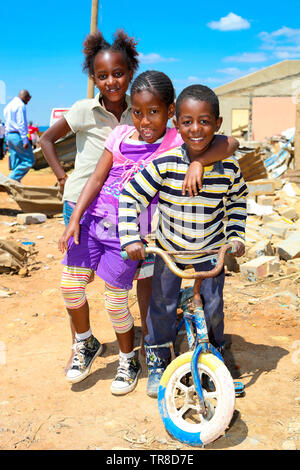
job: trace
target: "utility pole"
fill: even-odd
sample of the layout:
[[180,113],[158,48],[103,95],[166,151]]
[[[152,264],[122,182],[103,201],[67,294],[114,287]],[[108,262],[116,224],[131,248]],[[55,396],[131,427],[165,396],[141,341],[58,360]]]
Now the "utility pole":
[[300,170],[300,93],[297,97],[296,104],[296,113],[295,134],[295,147],[294,152],[295,166],[295,170]]
[[[91,19],[90,29],[90,33],[93,33],[97,31],[98,21],[98,0],[92,0]],[[94,83],[90,76],[89,78],[88,76],[88,83],[87,98],[93,98],[94,96]]]

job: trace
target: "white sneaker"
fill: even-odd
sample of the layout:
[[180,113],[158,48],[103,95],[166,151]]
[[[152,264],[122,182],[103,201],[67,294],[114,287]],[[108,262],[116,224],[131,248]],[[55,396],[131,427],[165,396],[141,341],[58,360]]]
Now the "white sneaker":
[[115,395],[123,395],[128,393],[136,387],[137,383],[138,377],[141,371],[141,367],[138,359],[134,356],[129,359],[120,356],[119,361],[119,365],[116,376],[114,380],[111,385],[111,393]]
[[86,378],[89,374],[92,364],[96,357],[100,355],[102,351],[103,347],[97,339],[93,336],[89,337],[91,338],[74,343],[73,347],[75,351],[71,366],[67,372],[66,377],[67,381],[71,383],[77,383],[81,381]]

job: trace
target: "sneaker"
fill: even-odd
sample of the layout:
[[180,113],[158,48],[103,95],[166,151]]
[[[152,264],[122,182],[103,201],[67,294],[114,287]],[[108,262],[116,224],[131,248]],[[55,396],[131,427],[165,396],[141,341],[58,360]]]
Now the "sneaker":
[[147,389],[146,391],[148,396],[152,398],[158,398],[158,392],[159,388],[160,380],[168,364],[169,359],[160,358],[158,348],[151,347],[145,344],[146,358],[146,362],[148,369],[148,376]]
[[96,357],[100,355],[102,351],[103,347],[97,339],[93,336],[89,337],[91,338],[74,343],[73,347],[75,351],[71,366],[67,372],[66,377],[67,381],[71,383],[77,383],[81,381],[86,378],[89,374],[92,364]]
[[124,395],[130,392],[136,387],[137,383],[138,377],[141,371],[141,366],[137,358],[134,356],[129,359],[122,357],[119,358],[119,364],[116,376],[114,380],[111,385],[111,393],[115,395]]

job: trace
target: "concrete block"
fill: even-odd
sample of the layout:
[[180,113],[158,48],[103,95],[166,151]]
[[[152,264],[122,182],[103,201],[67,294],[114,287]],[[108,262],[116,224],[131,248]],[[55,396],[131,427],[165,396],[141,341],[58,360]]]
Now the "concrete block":
[[281,222],[281,217],[277,214],[275,213],[271,215],[264,215],[262,218],[263,225],[264,225],[270,222]]
[[276,181],[271,180],[267,179],[261,179],[259,180],[251,181],[247,182],[248,192],[249,192],[249,196],[270,195],[274,195],[275,194],[276,186]]
[[261,236],[259,232],[259,231],[249,228],[246,227],[245,236],[245,241],[248,242],[258,242],[260,239],[261,241]]
[[257,203],[264,206],[273,206],[274,201],[275,197],[276,196],[272,196],[260,195],[258,196],[257,197]]
[[240,265],[240,270],[242,277],[255,282],[255,281],[274,273],[280,271],[280,263],[279,259],[275,256],[261,256]]
[[298,185],[296,183],[288,182],[282,187],[282,191],[283,191],[289,196],[300,196],[300,189]]
[[248,198],[247,201],[247,213],[255,215],[260,216],[271,214],[273,213],[273,206],[271,205],[263,205],[256,202],[254,198]]
[[293,223],[292,228],[294,231],[300,232],[300,219],[297,220],[297,221]]
[[293,220],[297,220],[299,217],[294,207],[284,207],[286,208],[282,208],[278,209],[279,214],[284,218],[293,221]]
[[37,213],[23,213],[17,215],[17,222],[22,225],[38,224],[46,222],[47,218],[45,214]]
[[300,258],[295,258],[293,259],[287,260],[287,265],[290,266],[294,266],[298,271],[299,273],[300,271]]
[[273,256],[274,254],[274,250],[270,241],[268,240],[260,240],[253,246],[248,250],[247,255],[252,258],[256,258],[262,256]]
[[288,237],[280,243],[278,247],[278,254],[280,258],[281,259],[285,260],[289,260],[300,257],[300,233],[296,232],[295,232],[291,234]]
[[280,222],[275,221],[277,222],[269,222],[265,224],[263,228],[261,228],[260,233],[267,236],[274,235],[278,236],[284,239],[287,232],[287,231],[290,227],[290,225],[284,222]]

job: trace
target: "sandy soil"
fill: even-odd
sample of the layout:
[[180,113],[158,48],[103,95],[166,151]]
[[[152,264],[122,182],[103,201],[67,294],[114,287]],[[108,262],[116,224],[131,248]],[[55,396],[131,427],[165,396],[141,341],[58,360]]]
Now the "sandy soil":
[[[27,240],[34,241],[37,253],[31,260],[29,276],[2,274],[0,278],[0,291],[6,290],[11,295],[1,298],[0,366],[1,376],[0,401],[0,450],[25,449],[154,449],[169,450],[190,448],[170,438],[160,419],[156,400],[148,398],[145,392],[147,377],[145,363],[141,356],[143,371],[135,391],[123,397],[111,396],[110,385],[115,373],[118,359],[118,348],[112,328],[104,310],[103,297],[103,282],[98,278],[88,286],[87,294],[90,305],[93,332],[106,346],[104,354],[95,360],[90,376],[80,383],[70,386],[64,378],[64,367],[70,353],[71,343],[69,323],[59,289],[61,267],[57,241],[63,230],[62,216],[50,217],[45,224],[25,226],[9,226],[4,222],[13,222],[20,209],[6,193],[0,192],[0,218],[1,236],[22,242]],[[252,284],[241,279],[240,274],[228,273],[226,277],[225,297],[226,335],[231,348],[226,350],[225,359],[234,378],[242,380],[246,388],[245,396],[236,400],[236,408],[231,425],[224,435],[205,449],[265,450],[270,449],[300,449],[300,311],[287,297],[284,302],[272,299],[262,300],[280,289],[289,289],[299,295],[299,286],[292,276],[278,280],[272,278],[258,284]],[[23,180],[24,184],[45,185],[54,184],[55,179],[48,168],[37,172],[32,170]],[[136,348],[139,349],[140,323],[134,287],[130,295],[130,304],[136,320]],[[0,165],[0,171],[8,175],[6,159]]]

